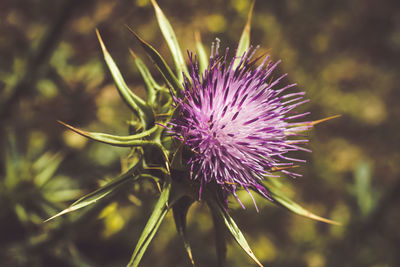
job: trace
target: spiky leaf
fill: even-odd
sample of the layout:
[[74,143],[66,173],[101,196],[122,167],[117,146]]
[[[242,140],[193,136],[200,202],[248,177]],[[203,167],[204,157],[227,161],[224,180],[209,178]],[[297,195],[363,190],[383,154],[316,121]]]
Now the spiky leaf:
[[221,220],[225,223],[225,225],[235,240],[241,247],[253,260],[257,265],[262,266],[263,266],[256,257],[252,251],[246,240],[244,236],[232,218],[227,211],[219,201],[214,198],[214,199],[209,200],[208,203],[210,207],[217,216],[220,216]]
[[164,186],[160,196],[148,221],[142,233],[136,246],[130,261],[127,266],[130,267],[134,267],[138,266],[142,257],[150,243],[157,231],[162,221],[167,213],[169,209],[168,204],[169,196],[170,194],[171,184],[167,182]]
[[218,266],[225,266],[226,264],[227,245],[226,242],[226,227],[224,221],[223,221],[221,216],[220,216],[216,213],[214,209],[211,209],[211,212],[213,220],[214,225],[214,229],[216,244],[216,249],[218,261]]
[[206,51],[205,50],[201,40],[200,33],[196,32],[195,35],[196,45],[197,55],[197,59],[199,63],[200,74],[201,73],[205,73],[203,72],[207,69],[209,62]]
[[240,62],[240,59],[249,48],[250,44],[250,38],[251,22],[252,14],[255,2],[254,0],[253,0],[249,11],[247,21],[239,41],[238,47],[236,53],[236,59],[234,63],[234,67],[238,66]]
[[150,129],[137,134],[125,136],[119,136],[101,133],[89,132],[84,131],[76,128],[63,122],[59,121],[58,122],[73,131],[83,136],[93,140],[111,145],[115,146],[126,147],[138,146],[147,145],[150,141],[143,140],[143,138],[147,137],[156,132],[159,127],[157,124]]
[[283,190],[283,186],[278,180],[274,179],[265,179],[264,184],[269,193],[271,197],[276,203],[297,214],[311,219],[327,223],[336,225],[340,225],[340,223],[318,216],[307,210],[286,196]]
[[128,181],[137,179],[138,176],[134,177],[132,175],[140,166],[141,160],[136,161],[129,170],[109,182],[105,185],[81,198],[72,204],[66,209],[46,220],[45,222],[49,221],[55,218],[60,216],[82,208],[94,203],[98,201],[103,198]]
[[102,49],[107,66],[108,66],[113,78],[119,92],[122,98],[128,106],[130,108],[139,116],[142,122],[145,129],[152,126],[154,122],[154,115],[152,109],[148,106],[146,102],[131,91],[123,78],[121,73],[118,68],[111,56],[108,52],[104,44],[98,31],[96,30],[97,35]]
[[183,91],[184,90],[183,86],[176,77],[165,61],[161,56],[151,45],[146,42],[136,34],[133,30],[128,27],[128,28],[139,42],[144,49],[145,51],[152,60],[159,70],[160,71],[164,78],[172,87],[171,89],[176,93],[176,89],[179,89],[179,91]]
[[188,72],[181,50],[179,44],[174,31],[170,23],[159,6],[155,0],[152,0],[153,8],[154,6],[156,16],[162,33],[168,45],[170,50],[173,57],[176,68],[178,80],[183,83],[183,78],[182,71],[188,76]]
[[145,84],[147,91],[147,103],[149,103],[149,105],[157,105],[156,100],[156,91],[163,90],[169,93],[169,91],[165,88],[160,85],[155,81],[147,67],[141,59],[131,50],[130,51],[130,52],[141,75],[145,83]]
[[193,202],[193,199],[192,199],[188,197],[183,197],[177,201],[174,205],[173,207],[173,211],[174,219],[177,230],[183,241],[184,245],[185,248],[189,258],[193,266],[195,265],[194,262],[191,250],[191,248],[186,235],[186,218],[189,208]]

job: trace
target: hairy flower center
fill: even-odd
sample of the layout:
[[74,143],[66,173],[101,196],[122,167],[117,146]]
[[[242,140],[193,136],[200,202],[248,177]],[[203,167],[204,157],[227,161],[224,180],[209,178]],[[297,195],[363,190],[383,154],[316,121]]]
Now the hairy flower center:
[[[289,140],[290,135],[297,135],[297,131],[307,129],[311,126],[290,122],[290,120],[302,117],[308,113],[297,114],[289,116],[293,109],[307,100],[300,101],[305,93],[301,92],[283,95],[284,91],[296,84],[287,85],[281,88],[276,88],[278,83],[287,75],[283,75],[275,79],[270,79],[272,72],[279,62],[273,63],[267,58],[255,69],[251,58],[250,49],[236,68],[231,60],[229,66],[226,57],[221,61],[217,53],[210,60],[210,67],[203,74],[199,73],[196,63],[192,61],[192,70],[184,85],[185,89],[184,97],[175,99],[180,112],[176,119],[171,122],[171,131],[175,133],[176,138],[181,140],[194,152],[188,162],[192,179],[200,179],[202,185],[214,181],[226,191],[234,194],[238,186],[247,189],[255,189],[268,198],[267,190],[259,183],[267,176],[275,176],[270,172],[276,167],[293,165],[292,161],[303,161],[286,157],[285,154],[291,151],[304,150],[299,145],[307,140]],[[297,175],[284,170],[282,172],[295,176]]]

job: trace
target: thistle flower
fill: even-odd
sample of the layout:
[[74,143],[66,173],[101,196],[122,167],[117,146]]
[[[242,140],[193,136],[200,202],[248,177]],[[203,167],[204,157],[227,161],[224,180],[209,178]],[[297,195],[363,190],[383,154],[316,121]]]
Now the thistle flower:
[[[303,99],[304,92],[286,94],[286,90],[296,85],[290,84],[280,88],[279,84],[286,74],[274,80],[272,74],[279,62],[273,63],[267,56],[259,66],[255,66],[258,58],[254,59],[254,55],[257,49],[248,49],[241,58],[228,61],[227,56],[229,49],[226,49],[225,55],[219,55],[219,39],[212,47],[208,69],[203,73],[199,72],[197,61],[190,53],[190,77],[185,80],[183,98],[173,97],[180,114],[170,123],[172,132],[176,138],[185,143],[193,152],[189,160],[191,179],[200,180],[200,197],[203,185],[210,183],[217,183],[225,193],[233,194],[243,207],[235,192],[239,188],[243,188],[250,193],[249,189],[253,189],[265,197],[270,199],[267,189],[259,183],[267,176],[273,176],[272,170],[293,165],[293,162],[305,162],[302,160],[288,157],[286,154],[291,151],[303,150],[310,151],[298,145],[308,142],[307,140],[290,138],[311,127],[310,123],[300,122],[292,122],[292,120],[303,117],[309,112],[294,115],[293,110],[298,106],[308,101]],[[281,171],[292,176],[300,176],[286,170]],[[224,194],[226,203],[227,194]]]
[[[242,188],[248,192],[252,190],[297,214],[317,220],[335,224],[306,210],[286,196],[280,188],[280,181],[273,177],[276,170],[294,177],[300,175],[289,171],[295,162],[305,162],[300,159],[289,157],[289,151],[310,151],[301,146],[308,141],[300,134],[315,124],[334,117],[317,121],[301,122],[296,121],[309,113],[295,113],[295,108],[307,101],[303,99],[304,92],[287,93],[296,84],[280,85],[286,74],[274,79],[273,72],[279,62],[272,62],[268,56],[257,66],[257,62],[263,57],[254,57],[257,50],[250,47],[250,23],[254,0],[250,9],[247,22],[239,42],[235,58],[228,60],[228,48],[223,55],[219,55],[219,41],[213,44],[208,64],[202,43],[197,39],[198,58],[189,52],[190,64],[188,70],[172,27],[157,3],[152,0],[159,25],[173,56],[176,69],[175,74],[158,52],[131,30],[134,35],[163,76],[166,85],[157,84],[146,65],[131,51],[146,86],[148,96],[145,101],[130,90],[97,31],[105,60],[121,96],[135,116],[131,123],[132,135],[124,136],[87,132],[62,123],[72,130],[91,139],[114,146],[133,148],[127,161],[129,166],[123,173],[98,189],[84,196],[48,220],[95,203],[129,181],[136,182],[142,179],[151,179],[157,184],[160,195],[152,213],[137,243],[128,266],[137,266],[168,211],[172,209],[176,226],[192,264],[195,264],[186,235],[186,216],[189,208],[195,200],[198,188],[199,198],[207,188],[204,199],[211,212],[216,231],[216,244],[219,265],[224,265],[226,255],[225,234],[221,229],[226,229],[255,263],[262,266],[252,251],[227,209],[228,196],[233,195],[241,203],[236,193],[237,189]],[[179,144],[174,143],[174,138],[180,140]]]

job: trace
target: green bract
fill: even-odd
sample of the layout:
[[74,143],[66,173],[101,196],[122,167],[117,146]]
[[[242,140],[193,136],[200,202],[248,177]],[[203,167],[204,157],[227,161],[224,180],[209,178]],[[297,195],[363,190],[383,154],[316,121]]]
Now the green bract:
[[[198,199],[197,192],[189,179],[179,179],[188,173],[187,167],[182,160],[182,146],[166,134],[167,129],[159,125],[167,125],[174,115],[175,108],[172,104],[171,90],[175,95],[180,96],[183,89],[183,75],[187,75],[188,71],[175,34],[168,20],[156,2],[152,0],[159,26],[173,57],[175,68],[175,72],[171,70],[164,59],[153,47],[138,36],[133,30],[129,29],[144,49],[164,78],[164,86],[157,83],[144,63],[133,51],[130,52],[143,78],[147,91],[147,100],[143,100],[131,91],[128,87],[116,64],[107,50],[97,30],[97,34],[106,62],[121,97],[134,114],[137,120],[132,122],[136,129],[128,136],[117,136],[108,134],[87,132],[80,130],[61,122],[65,126],[79,134],[94,140],[110,145],[131,148],[129,169],[102,187],[74,202],[71,206],[52,217],[48,220],[92,204],[106,196],[129,181],[135,182],[142,178],[154,180],[161,190],[160,196],[148,221],[138,241],[128,266],[137,266],[165,216],[172,209],[178,233],[181,237],[190,260],[194,264],[190,246],[186,237],[186,217],[188,210],[193,202]],[[202,197],[210,208],[217,234],[217,252],[219,264],[223,265],[226,257],[225,231],[230,233],[234,239],[243,249],[258,265],[262,266],[250,248],[244,236],[222,203],[212,186],[204,190]],[[268,189],[274,202],[300,215],[326,222],[335,223],[312,214],[292,201],[284,194],[278,181],[265,178],[265,185]],[[239,59],[249,48],[250,40],[250,24],[254,2],[249,13],[247,22],[240,38],[236,55]],[[200,71],[204,71],[208,64],[207,54],[197,34],[196,43]],[[239,64],[238,60],[235,65]]]

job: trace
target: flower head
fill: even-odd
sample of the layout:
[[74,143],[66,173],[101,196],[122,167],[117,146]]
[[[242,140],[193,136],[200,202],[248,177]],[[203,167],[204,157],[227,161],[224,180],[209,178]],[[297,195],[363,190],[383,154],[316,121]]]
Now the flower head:
[[286,90],[296,85],[279,86],[280,82],[287,74],[273,80],[272,73],[280,61],[273,63],[267,56],[258,67],[254,66],[259,58],[253,58],[256,50],[251,48],[239,59],[227,60],[228,48],[223,56],[218,53],[219,41],[213,47],[208,69],[203,74],[199,73],[196,59],[190,53],[191,63],[190,78],[186,79],[184,86],[185,90],[182,98],[174,97],[179,113],[171,123],[171,129],[175,137],[185,143],[193,152],[187,163],[190,167],[191,179],[200,180],[200,195],[204,185],[208,183],[216,183],[222,188],[225,196],[229,193],[233,194],[237,199],[236,190],[243,187],[248,193],[250,188],[269,199],[268,191],[261,183],[265,176],[273,176],[272,171],[281,168],[283,172],[292,176],[299,176],[284,169],[296,162],[303,162],[303,160],[287,157],[289,151],[307,150],[299,145],[308,141],[297,137],[299,132],[306,130],[312,126],[304,122],[293,122],[293,120],[304,116],[309,113],[296,114],[293,110],[298,106],[307,101],[303,99],[304,92],[286,94]]
[[[224,54],[219,54],[219,40],[212,46],[208,69],[204,70],[207,61],[199,36],[196,41],[200,57],[200,73],[196,57],[189,53],[190,66],[188,70],[172,27],[156,2],[152,0],[158,23],[173,56],[177,74],[173,72],[159,53],[132,30],[133,34],[160,71],[167,85],[158,84],[153,78],[143,61],[130,51],[146,85],[147,99],[143,99],[130,90],[97,31],[104,58],[121,97],[134,114],[129,122],[129,135],[124,136],[82,131],[62,122],[65,126],[83,136],[113,146],[133,148],[124,162],[125,170],[117,177],[73,203],[66,209],[51,217],[47,221],[91,204],[105,197],[112,191],[125,185],[127,181],[136,183],[142,179],[149,179],[155,182],[160,195],[152,213],[139,239],[128,266],[137,266],[168,211],[172,210],[177,230],[181,236],[191,263],[195,265],[185,231],[187,213],[194,200],[193,188],[199,188],[199,199],[204,188],[206,203],[211,211],[216,232],[216,240],[219,265],[225,265],[225,234],[219,234],[221,229],[227,230],[258,266],[263,266],[256,257],[228,211],[228,196],[232,194],[241,203],[236,193],[238,189],[252,190],[300,215],[328,223],[338,223],[315,215],[294,202],[282,192],[273,177],[276,170],[292,176],[299,175],[290,171],[295,162],[305,161],[290,157],[289,152],[301,150],[310,151],[301,146],[308,141],[301,133],[316,124],[338,116],[330,117],[316,121],[301,122],[297,121],[308,113],[295,113],[295,108],[308,100],[303,100],[304,92],[288,93],[295,84],[279,85],[286,75],[275,78],[272,74],[279,62],[273,62],[267,57],[258,65],[263,56],[255,57],[256,50],[249,46],[251,16],[255,0],[251,5],[246,25],[241,35],[236,54],[244,54],[228,61],[228,48]],[[179,145],[172,141],[172,137],[180,140]]]

